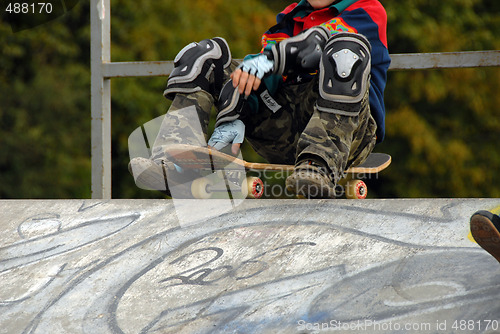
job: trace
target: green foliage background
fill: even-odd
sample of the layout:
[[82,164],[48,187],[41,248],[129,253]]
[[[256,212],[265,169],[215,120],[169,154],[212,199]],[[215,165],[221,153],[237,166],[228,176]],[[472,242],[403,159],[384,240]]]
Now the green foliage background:
[[[89,1],[80,1],[74,8],[62,17],[33,28],[13,33],[6,21],[0,21],[0,198],[89,198],[91,193],[90,134],[90,28]],[[412,71],[390,71],[386,94],[387,118],[387,134],[385,142],[376,147],[376,151],[387,152],[393,156],[393,165],[376,180],[371,180],[371,197],[500,197],[500,148],[497,144],[500,133],[500,69],[496,68]],[[274,23],[276,13],[288,5],[288,1],[228,0],[152,1],[112,0],[112,61],[139,61],[172,60],[180,49],[190,42],[221,35],[229,41],[235,59],[260,50],[260,35]],[[388,39],[391,53],[487,50],[500,49],[500,7],[499,0],[382,0],[389,17]],[[165,113],[170,103],[161,95],[167,78],[113,78],[112,110],[113,198],[159,198],[161,194],[138,189],[127,171],[128,155],[128,136],[139,126]],[[247,146],[244,152],[245,159],[259,160]]]

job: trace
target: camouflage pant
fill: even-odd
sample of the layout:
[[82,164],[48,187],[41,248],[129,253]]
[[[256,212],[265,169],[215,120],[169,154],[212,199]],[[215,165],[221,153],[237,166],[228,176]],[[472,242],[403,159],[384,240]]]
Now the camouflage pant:
[[[260,101],[259,111],[245,118],[246,130],[245,137],[255,151],[271,163],[293,164],[309,157],[323,160],[332,171],[332,180],[335,184],[347,168],[361,164],[372,151],[376,141],[376,124],[370,112],[367,93],[364,97],[360,113],[356,116],[344,116],[331,113],[320,112],[314,107],[318,96],[318,78],[308,83],[283,86],[274,98],[281,108],[275,112],[266,107],[266,104]],[[205,146],[211,109],[215,100],[209,93],[202,91],[191,94],[177,94],[165,118],[153,148],[153,159],[161,158],[164,145],[179,143]],[[233,64],[227,71],[227,79],[237,63]]]
[[[176,94],[176,95],[162,123],[152,149],[152,160],[160,160],[164,158],[164,148],[172,144],[188,144],[198,146],[207,146],[208,128],[211,109],[215,102],[215,98],[209,93],[203,90],[198,92],[189,94]],[[229,67],[224,70],[224,82],[230,79],[230,75],[239,64],[234,60]]]

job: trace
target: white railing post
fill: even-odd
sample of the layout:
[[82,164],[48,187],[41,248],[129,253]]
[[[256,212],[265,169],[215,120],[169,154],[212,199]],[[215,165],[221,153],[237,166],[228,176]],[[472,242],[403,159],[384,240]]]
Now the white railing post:
[[92,198],[101,199],[111,199],[111,79],[105,77],[103,72],[104,64],[110,63],[111,59],[110,54],[110,0],[91,0],[91,109],[91,148],[92,170]]

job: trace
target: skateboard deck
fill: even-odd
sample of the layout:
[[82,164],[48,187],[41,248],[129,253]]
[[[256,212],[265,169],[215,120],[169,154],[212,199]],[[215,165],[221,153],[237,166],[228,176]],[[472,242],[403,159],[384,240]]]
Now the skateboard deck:
[[[237,174],[252,170],[255,171],[274,171],[291,172],[295,169],[293,165],[248,162],[244,160],[216,150],[211,148],[194,146],[182,144],[176,144],[169,147],[166,151],[166,158],[178,166],[183,169],[200,171],[200,175],[214,173],[218,171],[232,172]],[[344,172],[344,178],[347,198],[365,198],[367,191],[366,185],[363,181],[355,179],[355,177],[364,174],[375,174],[387,168],[391,163],[391,156],[383,153],[371,153],[364,163],[348,169]],[[193,181],[192,190],[194,196],[204,198],[209,196],[203,192],[227,191],[227,186],[215,187],[210,180],[205,177],[200,177],[199,181]],[[240,185],[243,191],[248,190],[248,196],[256,198],[262,196],[264,185],[260,179],[255,177],[247,177],[246,180],[240,181]],[[347,196],[348,188],[353,192],[353,196]],[[201,188],[202,195],[196,188]],[[236,175],[235,178],[242,175]]]

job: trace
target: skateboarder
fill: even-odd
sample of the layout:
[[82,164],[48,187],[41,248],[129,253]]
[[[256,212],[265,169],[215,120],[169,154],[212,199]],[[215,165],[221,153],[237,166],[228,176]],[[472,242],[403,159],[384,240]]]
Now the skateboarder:
[[496,260],[500,262],[500,218],[499,216],[488,211],[481,210],[472,215],[470,222],[470,229],[475,240],[479,245],[493,256]]
[[[277,23],[262,36],[262,49],[260,53],[247,56],[240,65],[232,59],[228,44],[223,38],[217,37],[188,45],[176,56],[173,70],[168,80],[164,95],[173,101],[154,144],[151,159],[136,158],[131,161],[131,169],[137,184],[155,189],[164,188],[163,175],[176,177],[177,169],[165,160],[164,148],[171,144],[186,144],[206,146],[210,110],[214,104],[218,111],[215,130],[207,144],[218,149],[230,144],[234,154],[245,137],[254,150],[271,163],[295,164],[295,170],[286,180],[287,189],[308,198],[333,198],[335,185],[347,168],[360,164],[367,158],[376,143],[383,141],[385,130],[385,108],[383,98],[390,58],[387,47],[386,29],[387,19],[385,10],[378,0],[303,0],[287,7],[277,15]],[[155,183],[161,183],[159,188],[155,188]]]

